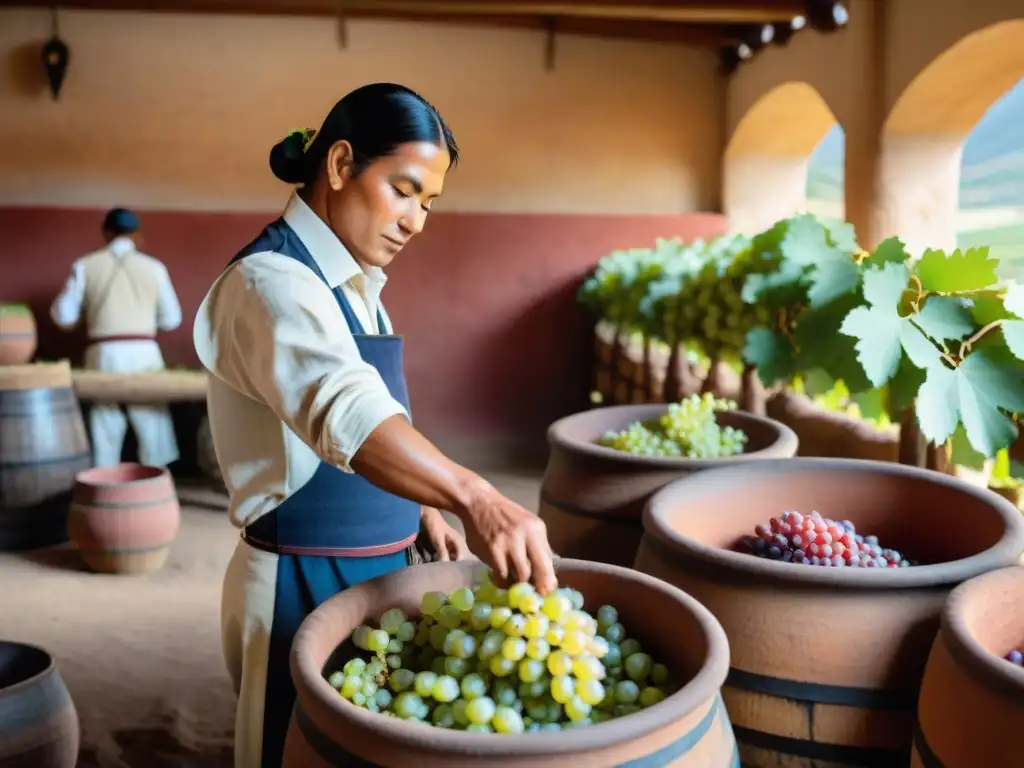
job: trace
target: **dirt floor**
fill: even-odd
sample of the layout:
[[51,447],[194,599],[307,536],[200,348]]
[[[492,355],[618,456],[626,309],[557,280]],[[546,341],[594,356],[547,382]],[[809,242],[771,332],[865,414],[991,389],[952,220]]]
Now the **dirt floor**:
[[[226,499],[205,489],[189,486],[178,489],[182,503],[182,529],[166,565],[160,572],[140,577],[98,575],[86,571],[73,551],[64,549],[30,555],[0,554],[0,635],[3,639],[36,644],[52,653],[75,702],[82,727],[82,750],[78,768],[230,768],[235,697],[222,661],[219,629],[221,579],[239,535],[225,518]],[[527,508],[536,510],[539,476],[513,473],[488,473],[488,479]]]

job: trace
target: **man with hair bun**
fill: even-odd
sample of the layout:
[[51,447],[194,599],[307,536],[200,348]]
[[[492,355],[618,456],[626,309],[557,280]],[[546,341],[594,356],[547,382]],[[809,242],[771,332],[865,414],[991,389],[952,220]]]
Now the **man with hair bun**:
[[[180,325],[182,318],[180,305],[166,268],[159,260],[138,251],[131,236],[139,230],[141,224],[136,214],[125,208],[114,208],[106,214],[101,227],[106,246],[73,262],[67,282],[51,308],[51,317],[58,327],[69,331],[84,320],[89,340],[84,362],[85,368],[116,373],[132,373],[165,369],[165,364],[155,336],[158,331],[172,331]],[[180,458],[173,423],[166,405],[129,405],[124,410],[116,404],[94,404],[90,411],[90,426],[95,466],[112,466],[120,462],[127,427],[130,422],[138,441],[140,462],[152,466],[164,467]]]

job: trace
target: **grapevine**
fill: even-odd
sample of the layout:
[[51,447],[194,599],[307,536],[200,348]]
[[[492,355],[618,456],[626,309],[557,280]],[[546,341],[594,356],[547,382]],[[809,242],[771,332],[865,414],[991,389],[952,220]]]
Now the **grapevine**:
[[410,618],[395,607],[381,615],[378,629],[362,624],[353,634],[353,645],[373,656],[356,655],[327,676],[330,684],[355,705],[381,714],[437,727],[485,733],[523,733],[558,731],[622,717],[658,703],[677,688],[664,664],[656,663],[636,639],[629,638],[614,606],[602,605],[593,616],[584,610],[584,597],[577,591],[563,587],[543,598],[528,583],[518,583],[505,590],[486,580],[477,589],[458,588],[449,595],[430,591],[422,597],[420,619]]
[[735,410],[736,406],[734,402],[716,398],[708,392],[703,395],[693,395],[678,402],[669,404],[666,412],[657,419],[649,422],[634,422],[622,431],[610,431],[597,440],[598,445],[641,456],[700,459],[723,458],[742,453],[748,438],[742,430],[719,424],[715,417],[718,412]]
[[[739,356],[748,374],[755,370],[764,385],[788,384],[798,377],[827,377],[830,389],[816,392],[820,405],[874,422],[876,426],[900,424],[900,460],[941,468],[942,457],[977,466],[1018,439],[1016,415],[1024,412],[1024,284],[1001,281],[986,247],[948,252],[929,250],[913,259],[899,238],[888,238],[869,252],[861,249],[849,224],[826,225],[808,214],[781,221],[752,239],[722,238],[710,244],[659,244],[659,258],[619,254],[615,263],[624,276],[612,278],[600,267],[588,284],[605,286],[603,316],[672,348],[669,375],[681,378],[680,342],[696,341],[713,363]],[[655,451],[670,450],[638,428],[625,440]],[[669,400],[680,397],[680,388],[665,383]],[[716,392],[709,375],[703,390]],[[657,268],[644,267],[644,258],[657,262]],[[743,407],[753,402],[744,391]]]

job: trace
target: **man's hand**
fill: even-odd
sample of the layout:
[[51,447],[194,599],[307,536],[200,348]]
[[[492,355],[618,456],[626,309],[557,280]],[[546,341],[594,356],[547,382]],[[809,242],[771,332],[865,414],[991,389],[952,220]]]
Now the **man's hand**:
[[540,594],[545,595],[557,587],[553,553],[548,542],[545,524],[540,518],[501,494],[488,483],[482,481],[477,483],[464,519],[467,537],[472,549],[495,571],[496,583],[507,583],[511,581],[532,582]]
[[455,561],[473,559],[477,559],[470,550],[466,541],[458,531],[448,524],[441,512],[434,508],[423,506],[421,516],[422,524],[440,561]]

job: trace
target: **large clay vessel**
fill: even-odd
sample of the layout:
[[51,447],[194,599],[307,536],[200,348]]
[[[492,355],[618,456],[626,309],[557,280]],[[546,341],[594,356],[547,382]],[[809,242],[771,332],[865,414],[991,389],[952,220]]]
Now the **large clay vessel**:
[[724,634],[712,615],[689,596],[668,585],[628,569],[564,559],[559,564],[559,582],[580,590],[593,610],[605,602],[617,606],[628,632],[688,683],[660,703],[631,715],[577,730],[516,735],[471,733],[413,724],[355,707],[330,686],[324,677],[353,652],[347,640],[358,624],[377,620],[383,611],[396,606],[416,616],[423,593],[434,590],[450,593],[454,588],[478,584],[486,569],[475,562],[435,563],[405,569],[344,591],[318,608],[302,625],[292,647],[291,668],[298,701],[286,741],[284,768],[325,768],[329,766],[376,766],[383,768],[565,768],[570,765],[593,768],[633,765],[671,765],[680,768],[737,768],[735,741],[718,691],[728,669],[728,650]]
[[748,435],[747,452],[731,458],[706,460],[642,457],[600,446],[593,442],[607,431],[623,429],[634,421],[646,421],[660,416],[668,408],[664,403],[602,408],[579,413],[556,421],[548,430],[550,453],[540,492],[540,516],[546,523],[551,547],[562,556],[631,567],[642,535],[641,518],[644,506],[652,494],[670,482],[697,472],[758,459],[782,459],[794,456],[798,448],[797,436],[787,427],[772,420],[737,411],[719,414],[720,423],[742,429]]
[[0,304],[0,365],[18,365],[30,362],[37,347],[37,329],[33,314],[27,306],[19,304]]
[[918,728],[915,737],[911,768],[928,768],[941,765],[945,768],[978,768],[982,766],[1011,766],[1022,764],[1021,728],[1024,723],[1024,669],[1003,659],[1011,650],[1024,648],[1024,568],[1019,565],[977,577],[960,586],[952,593],[943,613],[941,629],[928,661],[918,704]]
[[[644,517],[645,533],[635,568],[674,584],[695,597],[719,619],[730,639],[732,666],[723,694],[734,724],[743,765],[752,768],[818,768],[822,766],[908,766],[917,700],[926,659],[938,628],[940,613],[949,591],[968,578],[1014,563],[1024,548],[1024,517],[1004,499],[944,474],[883,462],[810,458],[779,462],[760,462],[704,473],[669,485],[653,497]],[[733,550],[741,536],[786,511],[813,512],[854,523],[859,533],[878,536],[882,545],[894,548],[922,565],[894,569],[826,568],[762,559]]]
[[33,549],[62,543],[67,540],[67,520],[72,488],[77,474],[91,465],[90,445],[78,401],[73,388],[70,367],[66,361],[61,363],[0,367],[0,551]]
[[180,510],[173,481],[167,469],[128,463],[110,467],[95,468],[81,473],[77,478],[68,524],[70,536],[85,563],[95,571],[107,573],[140,574],[158,570],[166,561],[180,525]]
[[79,724],[75,707],[51,656],[40,648],[17,643],[0,641],[0,768],[74,768],[77,762],[79,747]]
[[879,430],[867,422],[844,414],[826,411],[804,395],[784,390],[767,399],[767,415],[792,428],[800,440],[800,456],[851,458],[898,462],[899,430],[895,425]]

